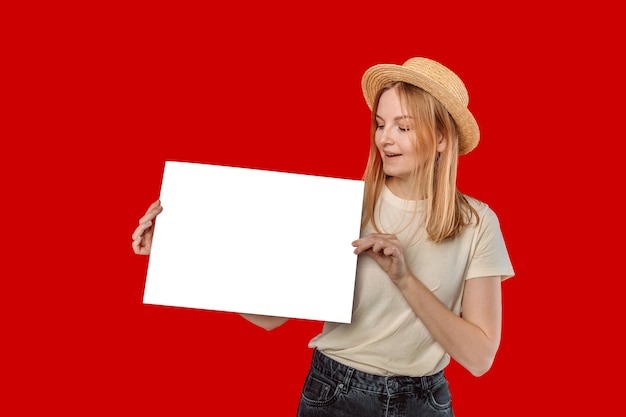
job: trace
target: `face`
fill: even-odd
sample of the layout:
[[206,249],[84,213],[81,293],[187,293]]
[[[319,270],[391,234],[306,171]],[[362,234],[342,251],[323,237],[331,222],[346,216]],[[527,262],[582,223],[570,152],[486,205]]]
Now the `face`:
[[408,183],[418,163],[418,158],[415,150],[414,139],[414,120],[403,112],[400,98],[395,87],[384,92],[381,96],[376,114],[377,128],[375,136],[375,142],[382,160],[384,174],[394,178],[389,182],[402,183]]

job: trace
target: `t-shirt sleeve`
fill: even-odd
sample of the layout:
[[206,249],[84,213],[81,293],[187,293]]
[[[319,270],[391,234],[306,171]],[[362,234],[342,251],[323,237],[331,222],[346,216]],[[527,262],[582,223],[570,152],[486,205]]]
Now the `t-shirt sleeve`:
[[466,279],[490,276],[501,276],[503,281],[515,275],[500,227],[500,223],[495,213],[487,205],[484,210],[480,215],[480,221],[475,233],[472,245],[472,250],[466,275]]

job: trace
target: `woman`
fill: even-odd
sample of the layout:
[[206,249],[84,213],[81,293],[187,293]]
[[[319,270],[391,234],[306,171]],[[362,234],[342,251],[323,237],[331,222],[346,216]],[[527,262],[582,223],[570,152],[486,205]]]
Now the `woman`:
[[[457,157],[471,151],[479,142],[479,128],[467,107],[468,97],[464,84],[454,73],[437,62],[424,58],[412,58],[402,65],[386,64],[376,65],[366,71],[361,82],[365,99],[372,112],[372,128],[369,159],[364,177],[365,185],[362,237],[352,243],[359,258],[352,320],[351,324],[325,323],[322,332],[309,343],[314,350],[311,368],[303,389],[297,416],[453,416],[450,393],[443,371],[451,357],[474,375],[479,376],[489,371],[499,346],[501,330],[501,281],[512,276],[513,271],[496,215],[486,204],[460,193],[456,187]],[[149,209],[133,235],[135,253],[149,254],[153,219],[162,209],[158,200]],[[248,320],[270,330],[286,322],[285,318],[244,315]]]

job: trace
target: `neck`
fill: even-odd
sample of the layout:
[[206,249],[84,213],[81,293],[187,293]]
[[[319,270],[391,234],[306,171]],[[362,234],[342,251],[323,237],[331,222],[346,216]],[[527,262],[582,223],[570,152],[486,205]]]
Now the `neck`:
[[[393,194],[400,198],[407,200],[415,200],[415,195],[414,190],[412,186],[411,181],[407,180],[397,177],[388,177],[385,182],[387,186]],[[418,196],[417,199],[421,200],[423,196]]]

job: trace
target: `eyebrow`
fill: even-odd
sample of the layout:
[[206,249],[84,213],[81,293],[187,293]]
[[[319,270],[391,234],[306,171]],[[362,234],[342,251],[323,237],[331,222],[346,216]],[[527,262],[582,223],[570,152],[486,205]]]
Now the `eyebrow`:
[[[402,116],[398,116],[393,119],[395,121],[397,121],[405,119],[412,119],[412,117],[407,115],[400,115]],[[376,114],[375,117],[375,118],[379,119],[384,120],[380,115]]]

